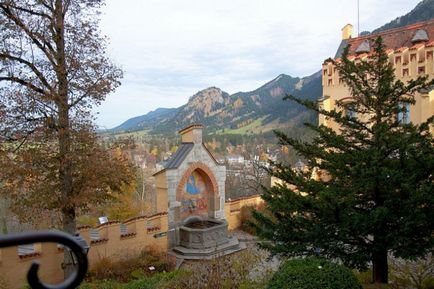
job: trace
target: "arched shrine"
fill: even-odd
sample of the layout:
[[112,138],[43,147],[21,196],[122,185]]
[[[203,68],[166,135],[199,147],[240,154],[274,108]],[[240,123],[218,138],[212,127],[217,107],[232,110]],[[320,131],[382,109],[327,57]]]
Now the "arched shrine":
[[156,206],[158,212],[168,212],[168,245],[170,252],[178,257],[189,259],[209,258],[216,254],[220,255],[235,252],[243,248],[236,238],[228,237],[224,208],[225,202],[225,191],[226,167],[222,164],[218,163],[202,142],[202,136],[203,126],[199,124],[193,124],[179,131],[181,138],[181,143],[177,150],[167,162],[162,170],[154,174],[157,189]]

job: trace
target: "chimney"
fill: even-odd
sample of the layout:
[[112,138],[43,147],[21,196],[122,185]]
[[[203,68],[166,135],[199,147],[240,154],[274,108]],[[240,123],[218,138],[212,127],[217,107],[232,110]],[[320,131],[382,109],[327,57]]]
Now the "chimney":
[[178,132],[181,134],[181,138],[183,143],[188,143],[201,144],[202,142],[202,131],[204,127],[203,125],[199,124],[195,124],[188,126]]
[[345,25],[342,29],[342,40],[346,40],[351,38],[352,36],[353,25],[349,24]]

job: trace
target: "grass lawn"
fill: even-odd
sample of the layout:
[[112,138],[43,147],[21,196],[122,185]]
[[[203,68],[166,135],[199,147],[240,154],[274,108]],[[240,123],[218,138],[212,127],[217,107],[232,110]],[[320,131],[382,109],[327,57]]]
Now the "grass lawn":
[[257,119],[251,123],[243,127],[242,127],[235,129],[225,129],[224,131],[222,130],[217,131],[216,134],[224,135],[225,134],[240,134],[242,135],[250,133],[250,132],[255,133],[259,133],[262,126],[263,120],[268,116],[264,116],[264,117]]
[[139,131],[127,132],[117,133],[113,135],[116,138],[140,138],[148,135],[149,131],[150,130],[141,130]]

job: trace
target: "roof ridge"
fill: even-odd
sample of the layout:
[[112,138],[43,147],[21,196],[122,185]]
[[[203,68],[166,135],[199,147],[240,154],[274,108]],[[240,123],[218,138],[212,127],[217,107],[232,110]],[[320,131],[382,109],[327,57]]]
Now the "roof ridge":
[[366,35],[359,36],[352,38],[348,39],[349,41],[356,40],[369,39],[373,37],[374,36],[379,36],[402,31],[408,30],[412,30],[429,24],[434,23],[434,18],[429,20],[428,20],[411,24],[405,26],[394,28],[389,29],[375,33]]

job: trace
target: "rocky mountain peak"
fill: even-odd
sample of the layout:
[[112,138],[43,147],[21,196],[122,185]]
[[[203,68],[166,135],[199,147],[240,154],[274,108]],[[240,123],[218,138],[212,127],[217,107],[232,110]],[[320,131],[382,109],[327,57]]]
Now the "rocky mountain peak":
[[215,87],[208,87],[208,88],[198,91],[198,92],[189,98],[189,102],[193,101],[197,98],[203,99],[204,98],[218,98],[224,94],[227,94],[220,89],[221,88]]
[[206,115],[211,115],[212,111],[225,105],[230,102],[230,98],[229,94],[216,87],[210,87],[205,89],[198,92],[190,98],[186,106],[186,109],[189,110],[191,109],[197,111],[202,111]]

